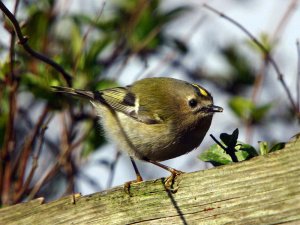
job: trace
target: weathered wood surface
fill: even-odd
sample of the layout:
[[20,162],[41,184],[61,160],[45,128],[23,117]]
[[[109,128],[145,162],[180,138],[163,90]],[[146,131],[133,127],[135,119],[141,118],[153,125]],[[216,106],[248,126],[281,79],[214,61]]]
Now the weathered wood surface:
[[179,179],[179,188],[177,193],[171,194],[165,190],[161,179],[136,184],[131,187],[131,197],[123,191],[123,187],[119,187],[103,192],[76,198],[76,204],[72,204],[71,197],[66,197],[53,202],[41,204],[41,200],[37,200],[0,209],[0,224],[52,224],[175,224],[276,224],[281,223],[300,224],[300,141],[288,144],[285,149],[265,156],[260,156],[248,161],[183,175]]

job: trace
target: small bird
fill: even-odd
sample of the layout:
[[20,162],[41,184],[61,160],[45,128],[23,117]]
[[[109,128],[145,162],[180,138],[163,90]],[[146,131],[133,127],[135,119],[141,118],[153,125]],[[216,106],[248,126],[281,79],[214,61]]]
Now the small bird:
[[142,178],[134,162],[134,159],[143,160],[154,164],[171,172],[171,175],[167,181],[171,181],[182,172],[164,165],[159,162],[180,156],[191,151],[200,145],[211,124],[212,119],[214,112],[223,112],[222,108],[213,104],[213,98],[209,92],[199,85],[190,83],[177,79],[162,77],[146,78],[135,82],[131,85],[124,87],[118,87],[96,91],[91,91],[75,89],[67,87],[53,86],[54,91],[85,98],[90,100],[97,113],[101,118],[101,123],[108,139],[116,143],[119,148],[128,153],[133,164],[137,177],[137,182],[142,181]]

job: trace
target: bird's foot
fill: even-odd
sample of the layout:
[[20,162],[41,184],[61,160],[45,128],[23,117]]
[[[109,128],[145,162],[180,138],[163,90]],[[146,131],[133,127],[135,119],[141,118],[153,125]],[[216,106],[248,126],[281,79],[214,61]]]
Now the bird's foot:
[[171,172],[171,176],[167,177],[164,182],[165,187],[167,191],[169,191],[173,193],[176,193],[177,192],[179,187],[178,182],[176,182],[178,177],[182,174],[184,173],[184,172],[177,170],[173,169],[171,170],[173,171],[169,170]]
[[137,179],[132,181],[127,182],[125,183],[123,188],[124,188],[125,193],[129,195],[130,196],[132,196],[130,192],[130,190],[131,184],[138,183],[143,181],[142,177],[139,175],[137,175]]

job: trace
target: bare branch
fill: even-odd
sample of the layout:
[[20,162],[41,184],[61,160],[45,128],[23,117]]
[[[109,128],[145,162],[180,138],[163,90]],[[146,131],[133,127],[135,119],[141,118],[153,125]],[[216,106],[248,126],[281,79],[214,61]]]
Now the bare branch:
[[297,75],[296,87],[297,97],[297,107],[299,111],[300,109],[300,44],[298,39],[296,43],[297,49],[298,62]]
[[34,198],[41,188],[47,181],[49,179],[54,176],[57,172],[59,170],[60,166],[58,161],[57,161],[51,166],[50,164],[49,166],[45,172],[43,176],[35,185],[32,189],[28,196],[28,200],[30,200]]
[[288,21],[292,15],[292,13],[296,11],[298,2],[298,0],[291,0],[290,4],[288,5],[287,9],[284,14],[275,30],[274,34],[273,35],[273,42],[277,40],[279,35],[285,27]]
[[26,180],[22,186],[21,190],[17,193],[14,199],[14,201],[15,203],[20,201],[23,195],[27,190],[33,177],[37,167],[38,167],[38,161],[44,142],[45,133],[48,127],[48,125],[53,117],[52,114],[43,125],[42,125],[39,137],[39,141],[37,149],[37,151],[34,156],[33,156],[31,169],[27,178],[26,179]]
[[11,22],[14,28],[16,33],[19,40],[19,44],[21,44],[27,53],[28,53],[35,58],[36,58],[42,61],[51,66],[56,70],[61,73],[67,84],[70,86],[72,85],[72,76],[65,71],[61,66],[51,59],[44,55],[32,49],[27,43],[28,39],[27,37],[23,36],[20,26],[14,15],[9,11],[3,3],[4,2],[0,1],[0,8],[3,12],[8,18]]
[[27,166],[28,159],[33,147],[33,145],[38,135],[40,129],[49,111],[49,107],[47,106],[45,106],[35,126],[32,131],[26,139],[26,141],[24,145],[23,150],[19,157],[19,159],[15,162],[18,162],[18,168],[16,173],[18,174],[18,180],[16,183],[16,191],[20,192],[19,191],[21,188],[23,184],[26,166]]
[[256,38],[244,27],[236,21],[212,7],[206,4],[202,5],[209,10],[217,14],[221,17],[227,20],[233,24],[245,33],[257,46],[261,49],[264,54],[264,56],[271,64],[275,70],[277,74],[278,79],[282,85],[287,95],[293,109],[296,114],[298,114],[298,110],[295,103],[293,99],[290,91],[283,77],[283,75],[274,59],[273,58],[270,54],[269,50],[265,48],[265,46]]
[[[10,67],[10,74],[7,75],[7,84],[9,95],[9,116],[6,125],[5,135],[4,140],[2,152],[2,156],[3,162],[0,166],[0,191],[2,200],[0,200],[2,202],[5,204],[11,202],[11,179],[13,170],[12,167],[11,155],[16,146],[15,139],[15,132],[14,130],[15,118],[17,110],[17,94],[18,82],[15,78],[14,65],[15,67],[15,41],[16,37],[15,32],[10,32],[11,36],[9,51],[9,55],[10,61],[9,63]],[[16,15],[19,3],[19,0],[16,0],[14,7],[14,15]]]
[[109,172],[109,176],[107,184],[107,189],[111,188],[112,187],[112,183],[114,178],[116,165],[121,155],[121,152],[118,150],[117,149],[114,160],[110,165]]

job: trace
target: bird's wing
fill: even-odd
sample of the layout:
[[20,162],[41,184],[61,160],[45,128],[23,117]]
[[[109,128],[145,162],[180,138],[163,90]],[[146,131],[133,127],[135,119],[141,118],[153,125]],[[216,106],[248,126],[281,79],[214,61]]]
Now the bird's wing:
[[140,108],[139,100],[137,96],[131,92],[130,91],[127,87],[119,87],[115,88],[107,89],[103,91],[99,91],[98,94],[94,93],[95,95],[95,100],[110,107],[115,110],[123,113],[131,117],[140,122],[148,124],[154,124],[161,123],[162,121],[159,117],[152,113],[148,110],[143,107],[142,111],[139,110]]
[[77,89],[66,87],[56,86],[52,86],[53,91],[66,94],[77,97],[85,98],[91,100],[92,103],[97,103],[105,105],[110,108],[116,111],[121,112],[138,121],[147,124],[155,124],[163,122],[162,121],[157,114],[151,112],[143,107],[143,110],[139,110],[140,108],[139,99],[132,93],[128,87],[120,87],[112,88],[101,91],[89,91]]

